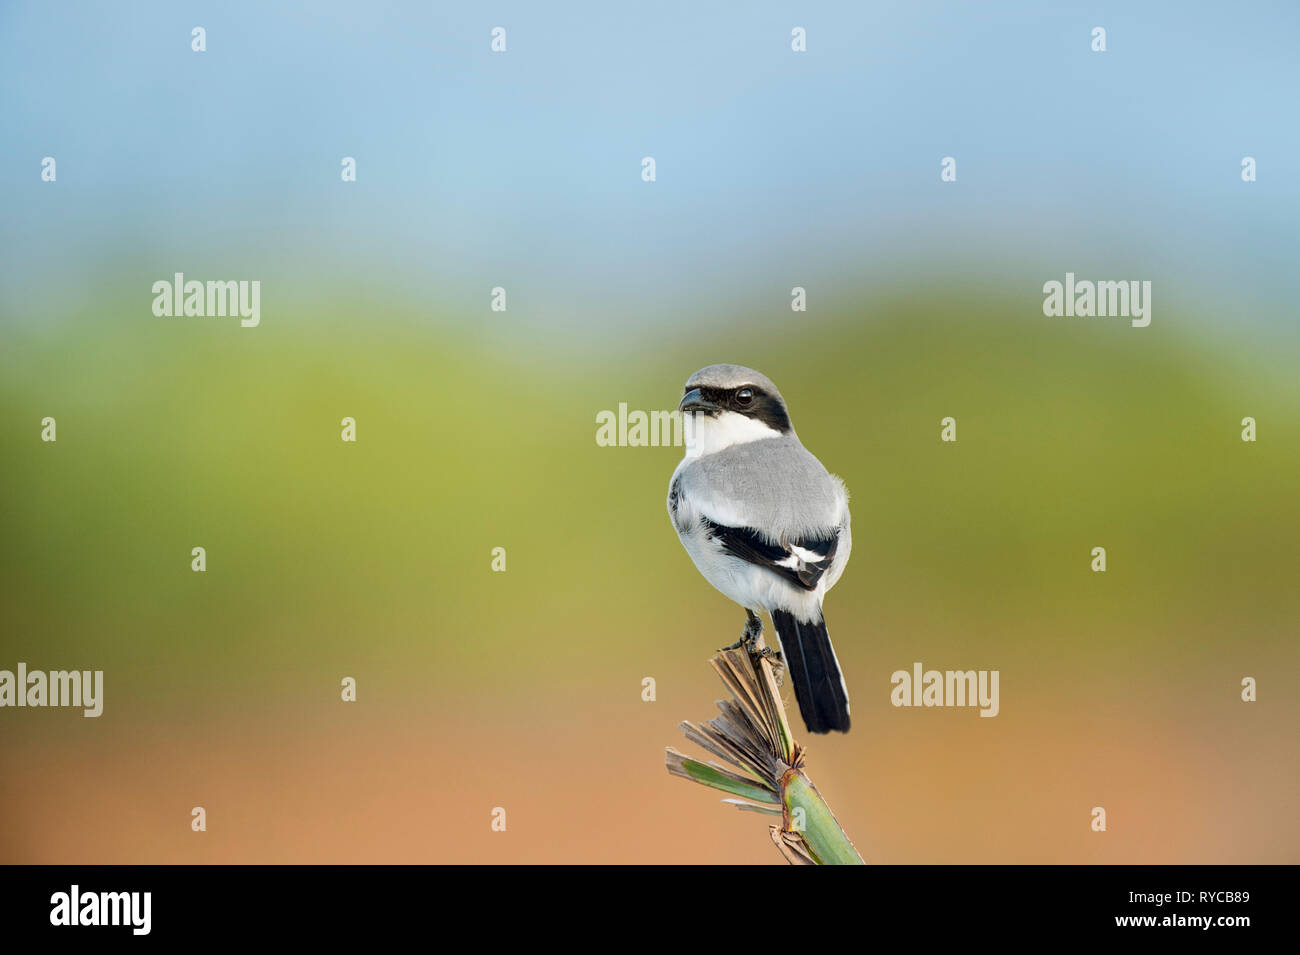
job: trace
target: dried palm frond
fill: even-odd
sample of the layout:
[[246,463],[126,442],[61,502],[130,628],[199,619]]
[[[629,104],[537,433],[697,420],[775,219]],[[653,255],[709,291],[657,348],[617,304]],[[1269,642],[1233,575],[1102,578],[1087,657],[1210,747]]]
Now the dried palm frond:
[[770,661],[756,650],[723,650],[710,661],[733,698],[716,702],[722,715],[700,724],[680,723],[686,738],[722,761],[701,762],[669,747],[666,760],[668,772],[730,794],[733,798],[722,800],[740,809],[782,817],[780,825],[770,825],[771,839],[791,864],[864,864],[862,859],[811,781],[803,774],[804,750],[793,738]]

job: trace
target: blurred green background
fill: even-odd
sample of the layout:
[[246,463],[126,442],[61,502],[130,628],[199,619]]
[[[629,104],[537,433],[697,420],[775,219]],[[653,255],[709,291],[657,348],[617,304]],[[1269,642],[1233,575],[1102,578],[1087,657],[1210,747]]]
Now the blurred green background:
[[[907,295],[778,329],[735,323],[648,354],[635,347],[594,360],[540,347],[521,353],[395,320],[381,334],[346,309],[295,308],[249,331],[217,319],[174,320],[164,344],[151,317],[120,309],[8,352],[0,406],[7,457],[4,569],[5,664],[105,669],[105,716],[8,710],[3,772],[9,861],[457,860],[776,861],[757,818],[734,813],[662,771],[662,746],[680,744],[677,721],[707,717],[720,690],[704,660],[738,633],[744,615],[697,576],[668,523],[663,496],[680,448],[597,447],[595,413],[604,408],[672,408],[688,373],[718,359],[750,363],[777,378],[802,439],[851,488],[855,554],[826,611],[854,699],[855,729],[846,737],[811,739],[811,772],[862,849],[874,861],[1291,861],[1296,850],[1297,706],[1286,676],[1296,663],[1300,416],[1281,355],[1229,374],[1222,350],[1177,334],[1177,315],[1139,331],[1122,322],[1044,319],[1035,294],[1000,309],[956,293]],[[891,708],[889,674],[916,661],[929,667],[1001,670],[1001,714]],[[208,809],[210,831],[198,838],[185,825],[192,805]],[[1107,807],[1110,832],[1088,831],[1092,806]],[[1259,680],[1259,703],[1239,701],[1241,677]],[[489,832],[488,811],[507,808],[508,834]],[[358,703],[339,702],[341,677],[358,679]],[[57,417],[58,443],[39,442],[39,421]],[[957,418],[958,443],[939,442],[939,420]],[[1242,416],[1258,419],[1259,442],[1240,441]],[[1091,572],[1091,547],[1107,547],[1108,572]],[[357,444],[339,440],[344,415],[357,418]],[[207,547],[207,573],[189,569],[194,545]],[[793,350],[792,339],[834,341],[835,348]],[[657,679],[657,702],[641,702],[642,677]],[[507,572],[490,570],[495,546],[507,548]]]

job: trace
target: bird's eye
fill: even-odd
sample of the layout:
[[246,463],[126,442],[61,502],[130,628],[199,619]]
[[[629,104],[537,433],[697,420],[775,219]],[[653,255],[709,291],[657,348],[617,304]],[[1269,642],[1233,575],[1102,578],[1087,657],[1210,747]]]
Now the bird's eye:
[[742,405],[747,405],[752,402],[754,395],[752,390],[748,388],[745,388],[738,391],[736,395],[737,402]]

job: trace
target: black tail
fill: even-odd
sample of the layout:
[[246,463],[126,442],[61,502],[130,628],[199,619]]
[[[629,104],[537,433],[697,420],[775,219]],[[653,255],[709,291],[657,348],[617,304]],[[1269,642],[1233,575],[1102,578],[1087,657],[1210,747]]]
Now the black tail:
[[773,609],[771,616],[781,645],[782,655],[794,687],[801,714],[810,733],[826,733],[832,730],[847,732],[850,727],[849,705],[841,673],[824,620],[813,622],[798,620],[792,613]]

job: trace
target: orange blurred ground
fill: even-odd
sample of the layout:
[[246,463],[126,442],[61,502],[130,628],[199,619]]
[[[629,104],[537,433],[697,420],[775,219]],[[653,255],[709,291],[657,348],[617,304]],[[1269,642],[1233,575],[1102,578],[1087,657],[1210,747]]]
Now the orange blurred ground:
[[[0,856],[10,863],[781,863],[765,832],[766,819],[719,805],[721,795],[667,775],[661,758],[665,744],[690,750],[674,728],[678,717],[708,718],[712,706],[627,705],[571,717],[510,723],[473,712],[461,723],[447,722],[449,707],[396,721],[362,703],[308,711],[246,709],[226,720],[137,729],[132,745],[98,748],[92,734],[60,729],[6,743],[2,789],[7,816]],[[1167,863],[1296,862],[1299,842],[1295,748],[1258,740],[1264,704],[1229,706],[1219,725],[1182,726],[1148,711],[1136,736],[1132,711],[1111,707],[1076,718],[1046,715],[1043,705],[1007,704],[995,733],[970,711],[899,711],[865,700],[850,738],[812,739],[808,770],[869,863]],[[1094,804],[1107,808],[1109,831],[1091,833],[1088,812]],[[199,804],[208,810],[208,831],[190,832],[190,809]],[[490,831],[490,812],[499,805],[507,811],[507,832]]]

